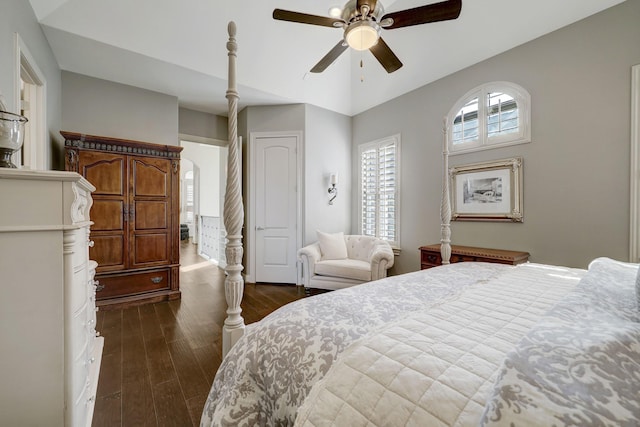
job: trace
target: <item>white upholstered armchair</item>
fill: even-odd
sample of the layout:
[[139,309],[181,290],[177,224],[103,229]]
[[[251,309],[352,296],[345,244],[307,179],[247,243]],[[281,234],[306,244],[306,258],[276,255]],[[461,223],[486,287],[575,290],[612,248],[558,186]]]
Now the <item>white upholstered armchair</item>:
[[312,244],[302,248],[298,252],[298,257],[302,264],[302,280],[305,287],[336,290],[386,277],[388,269],[394,265],[394,253],[389,243],[381,239],[369,236],[357,235],[346,235],[342,233],[330,234],[318,232],[318,242]]

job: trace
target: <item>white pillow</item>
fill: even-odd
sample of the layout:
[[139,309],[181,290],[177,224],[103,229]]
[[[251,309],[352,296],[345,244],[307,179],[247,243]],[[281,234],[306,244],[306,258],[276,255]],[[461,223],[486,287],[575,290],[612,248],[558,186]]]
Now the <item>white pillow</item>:
[[348,256],[346,244],[343,232],[332,234],[317,231],[318,239],[321,251],[322,259],[326,260],[335,259],[346,259]]

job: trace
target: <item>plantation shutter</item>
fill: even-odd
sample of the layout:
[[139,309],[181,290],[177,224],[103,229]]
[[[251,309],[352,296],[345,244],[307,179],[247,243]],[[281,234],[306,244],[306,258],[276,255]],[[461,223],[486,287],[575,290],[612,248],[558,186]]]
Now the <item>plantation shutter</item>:
[[361,234],[378,237],[391,242],[396,242],[397,183],[396,176],[396,169],[397,147],[395,140],[388,140],[361,151],[361,216]]

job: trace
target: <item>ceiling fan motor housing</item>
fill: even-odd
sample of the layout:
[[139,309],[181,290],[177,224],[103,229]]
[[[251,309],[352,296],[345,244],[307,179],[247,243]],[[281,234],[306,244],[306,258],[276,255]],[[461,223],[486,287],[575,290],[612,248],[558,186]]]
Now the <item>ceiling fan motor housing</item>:
[[[344,6],[341,18],[348,24],[357,20],[360,15],[361,11],[357,10],[357,0],[349,0]],[[378,22],[380,18],[384,15],[384,8],[380,2],[376,2],[374,9],[368,13],[368,16]]]

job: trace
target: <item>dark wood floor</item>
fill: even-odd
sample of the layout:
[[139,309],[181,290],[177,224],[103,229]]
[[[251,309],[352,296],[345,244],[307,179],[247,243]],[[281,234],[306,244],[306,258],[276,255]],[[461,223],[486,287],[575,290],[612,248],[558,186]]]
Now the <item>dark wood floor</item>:
[[[199,426],[200,415],[215,374],[221,361],[221,330],[226,314],[226,304],[224,296],[224,271],[197,256],[195,246],[185,241],[181,246],[181,261],[180,286],[183,297],[179,300],[117,310],[102,310],[98,312],[98,328],[105,340],[93,422],[93,426]],[[304,290],[293,285],[264,285],[246,284],[242,306],[245,323],[255,322],[282,305],[305,296]]]

